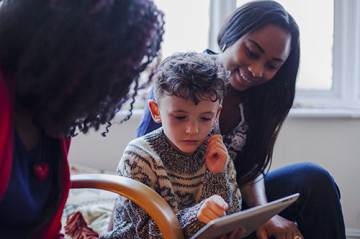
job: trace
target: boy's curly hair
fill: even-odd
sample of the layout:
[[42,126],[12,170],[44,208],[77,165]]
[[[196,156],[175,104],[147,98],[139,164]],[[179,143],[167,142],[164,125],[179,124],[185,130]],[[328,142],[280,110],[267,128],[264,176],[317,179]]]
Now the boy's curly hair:
[[164,94],[176,96],[188,100],[190,97],[197,106],[200,100],[205,100],[209,99],[214,102],[219,100],[221,103],[225,93],[229,75],[221,64],[217,61],[216,56],[212,56],[204,53],[189,52],[187,53],[176,53],[163,60],[155,76],[154,89],[155,98],[158,102]]
[[[16,88],[16,99],[31,115],[33,120],[40,128],[53,135],[73,135],[77,127],[83,132],[87,132],[89,128],[98,129],[100,125],[110,121],[121,107],[122,103],[131,97],[133,101],[137,92],[139,75],[158,54],[164,31],[163,13],[157,9],[152,0],[3,0],[0,7],[0,66],[7,83],[15,82]],[[130,87],[132,82],[134,87],[129,97]]]

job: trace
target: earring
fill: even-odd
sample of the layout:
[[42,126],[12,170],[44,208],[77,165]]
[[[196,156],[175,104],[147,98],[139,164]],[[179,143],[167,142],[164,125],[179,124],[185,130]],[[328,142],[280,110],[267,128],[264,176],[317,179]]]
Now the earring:
[[226,48],[226,44],[225,43],[221,49],[222,52],[224,52]]

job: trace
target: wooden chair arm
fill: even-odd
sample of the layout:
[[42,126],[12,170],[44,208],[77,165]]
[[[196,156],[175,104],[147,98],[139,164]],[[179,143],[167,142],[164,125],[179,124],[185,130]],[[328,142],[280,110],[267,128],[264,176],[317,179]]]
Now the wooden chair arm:
[[102,174],[79,174],[71,176],[72,188],[92,188],[110,191],[121,195],[131,200],[147,212],[155,222],[159,228],[164,238],[173,239],[178,238],[183,239],[183,233],[179,222],[173,210],[161,196],[151,188],[133,179],[116,175]]

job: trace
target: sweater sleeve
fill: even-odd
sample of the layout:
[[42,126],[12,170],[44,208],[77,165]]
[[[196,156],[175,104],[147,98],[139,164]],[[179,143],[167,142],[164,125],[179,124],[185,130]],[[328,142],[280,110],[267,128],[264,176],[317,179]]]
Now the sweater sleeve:
[[[118,195],[116,199],[113,222],[113,231],[106,233],[99,238],[162,238],[161,233],[154,221],[144,210],[129,199]],[[153,164],[150,159],[146,158],[139,147],[129,144],[124,153],[117,170],[117,175],[128,177],[136,180],[156,190],[157,186],[157,177],[154,171],[152,170]],[[140,151],[134,149],[136,148],[140,149]]]
[[236,179],[236,173],[232,159],[229,159],[223,172],[215,173],[210,172],[207,168],[204,179],[203,195],[204,199],[216,194],[220,196],[228,203],[229,207],[226,213],[228,215],[241,210],[241,205],[242,201],[240,191],[237,184]]
[[239,189],[236,182],[236,175],[233,164],[232,160],[228,159],[228,162],[223,172],[213,173],[208,170],[205,171],[202,193],[202,201],[192,207],[186,208],[180,211],[176,214],[179,221],[183,230],[185,238],[189,238],[202,228],[205,224],[201,222],[197,219],[197,213],[206,199],[215,194],[221,196],[229,205],[229,210],[225,213],[230,214],[240,211],[241,207],[241,197]]
[[176,213],[176,215],[180,223],[185,238],[189,238],[192,236],[204,226],[205,226],[205,223],[200,222],[197,218],[197,213],[204,202],[204,200],[199,203],[191,207],[185,208]]
[[[153,219],[142,209],[130,200],[126,198],[122,197],[117,197],[114,218],[114,227],[113,231],[106,234],[101,237],[102,238],[162,238],[161,233],[158,228]],[[192,236],[206,224],[204,224],[197,220],[197,213],[204,201],[203,201],[193,206],[179,211],[176,215],[179,221],[184,234],[184,238],[189,238]]]

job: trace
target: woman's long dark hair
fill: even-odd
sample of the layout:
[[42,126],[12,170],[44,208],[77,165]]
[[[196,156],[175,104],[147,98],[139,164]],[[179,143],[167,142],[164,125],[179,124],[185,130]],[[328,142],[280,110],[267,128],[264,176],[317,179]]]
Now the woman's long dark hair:
[[[31,115],[33,120],[40,128],[53,135],[72,135],[77,127],[83,132],[87,132],[89,128],[98,129],[100,125],[110,121],[126,99],[130,98],[134,99],[137,91],[139,75],[145,68],[158,54],[163,33],[163,13],[159,11],[151,0],[3,0],[0,7],[0,66],[7,82],[15,81],[17,103],[22,105]],[[134,82],[134,89],[129,97],[130,85]]]
[[244,35],[250,32],[260,29],[265,26],[272,24],[280,27],[291,34],[291,50],[287,59],[275,76],[271,80],[264,84],[250,88],[244,92],[244,108],[246,121],[249,127],[246,144],[242,152],[238,154],[234,162],[237,172],[237,180],[240,186],[252,180],[253,180],[267,169],[271,164],[273,150],[274,144],[280,129],[289,111],[292,106],[295,94],[295,86],[299,63],[300,54],[299,37],[299,29],[297,24],[291,15],[278,3],[274,1],[265,0],[263,1],[256,1],[247,3],[236,10],[229,19],[220,32],[218,38],[218,46],[224,51]]

